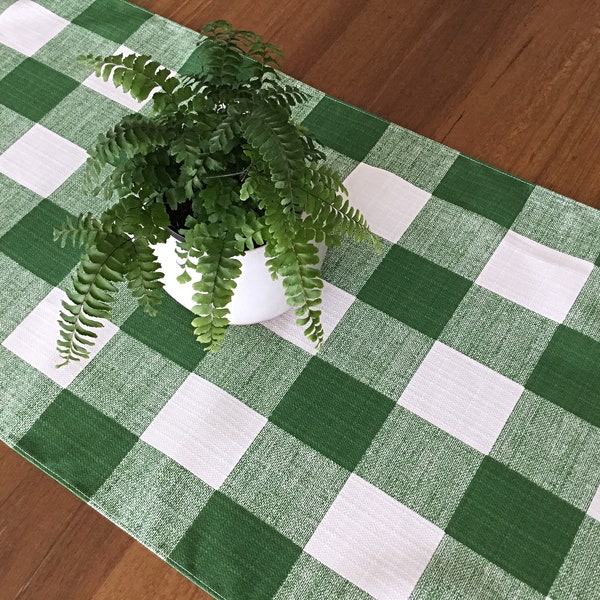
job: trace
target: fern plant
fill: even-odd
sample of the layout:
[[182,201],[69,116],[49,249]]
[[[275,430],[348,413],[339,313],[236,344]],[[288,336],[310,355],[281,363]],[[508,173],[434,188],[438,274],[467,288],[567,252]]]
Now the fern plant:
[[102,319],[109,318],[119,282],[124,282],[148,315],[154,315],[161,298],[162,274],[152,245],[165,242],[174,230],[179,232],[178,251],[182,266],[181,282],[194,280],[194,334],[207,350],[219,351],[228,325],[228,308],[241,268],[239,254],[264,244],[270,275],[281,278],[289,305],[295,308],[297,320],[307,337],[319,347],[323,339],[319,307],[322,289],[316,243],[339,244],[343,235],[377,243],[362,215],[350,206],[339,174],[324,163],[325,156],[310,133],[292,120],[292,108],[308,98],[297,87],[285,84],[278,70],[282,52],[253,32],[235,30],[225,21],[215,21],[201,29],[201,69],[195,74],[178,76],[146,55],[83,56],[78,59],[141,103],[152,95],[152,115],[131,114],[97,139],[86,165],[86,183],[92,193],[114,201],[98,218],[89,213],[67,221],[53,236],[64,246],[68,241],[86,248],[60,316],[58,349],[65,363],[87,358]]

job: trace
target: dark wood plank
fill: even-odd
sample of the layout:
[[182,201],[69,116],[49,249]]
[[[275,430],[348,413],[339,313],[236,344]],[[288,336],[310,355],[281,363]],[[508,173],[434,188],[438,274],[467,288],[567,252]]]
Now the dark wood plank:
[[[284,71],[330,94],[510,172],[591,205],[600,207],[600,106],[596,90],[600,89],[600,4],[595,0],[530,0],[486,2],[475,0],[422,0],[418,3],[407,0],[292,0],[276,3],[269,0],[134,0],[139,4],[196,30],[211,19],[226,18],[238,27],[256,30],[283,47],[287,56]],[[206,599],[207,595],[31,465],[0,444],[0,585],[2,598],[27,598],[112,600],[165,598]],[[75,550],[82,559],[72,558]]]

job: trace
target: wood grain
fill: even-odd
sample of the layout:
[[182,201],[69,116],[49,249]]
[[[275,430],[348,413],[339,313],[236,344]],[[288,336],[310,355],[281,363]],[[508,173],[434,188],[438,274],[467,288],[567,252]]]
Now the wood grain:
[[[283,47],[287,55],[284,71],[332,95],[512,173],[600,209],[600,104],[597,91],[600,87],[600,4],[595,0],[500,0],[494,3],[477,0],[327,0],[289,0],[277,3],[270,0],[136,0],[137,4],[197,30],[207,21],[225,17],[237,27],[255,30]],[[42,473],[0,443],[0,599],[80,600],[207,599],[207,595]]]

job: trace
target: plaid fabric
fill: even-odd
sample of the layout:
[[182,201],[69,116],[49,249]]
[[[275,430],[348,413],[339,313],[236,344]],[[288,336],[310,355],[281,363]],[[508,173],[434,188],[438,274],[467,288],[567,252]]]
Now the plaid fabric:
[[353,204],[361,209],[382,241],[383,253],[351,241],[329,251],[324,266],[324,320],[328,338],[319,356],[307,345],[288,314],[262,325],[232,328],[220,355],[206,355],[194,341],[188,312],[166,296],[157,319],[144,317],[133,302],[123,295],[89,362],[55,370],[58,308],[79,256],[52,243],[52,229],[69,214],[105,208],[80,192],[85,152],[96,136],[133,109],[146,110],[97,80],[73,59],[78,53],[112,53],[121,47],[148,54],[180,73],[194,68],[197,34],[120,0],[22,0],[0,3],[0,402],[0,438],[217,598],[379,598],[593,598],[600,588],[600,213],[518,179],[311,89],[312,100],[296,114],[326,144],[329,161],[344,173]]

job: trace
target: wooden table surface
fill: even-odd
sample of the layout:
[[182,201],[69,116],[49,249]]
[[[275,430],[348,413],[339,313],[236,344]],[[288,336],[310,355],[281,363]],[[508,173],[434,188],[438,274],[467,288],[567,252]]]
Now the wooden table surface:
[[[176,0],[134,0],[137,4],[197,30],[203,23],[220,17],[231,21],[236,27],[254,30],[282,46],[287,56],[283,70],[323,91],[504,170],[600,209],[600,68],[600,3],[596,0],[419,0]],[[0,600],[114,600],[209,599],[207,595],[81,501],[0,443]]]

